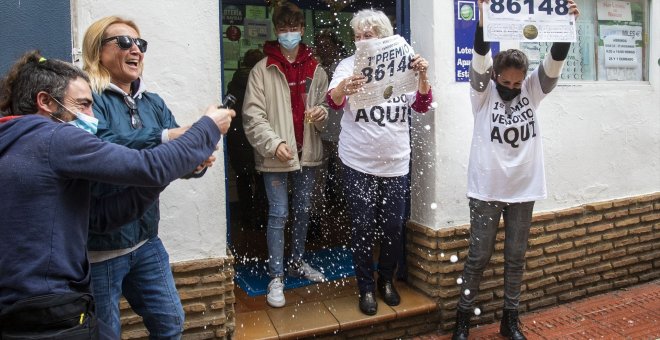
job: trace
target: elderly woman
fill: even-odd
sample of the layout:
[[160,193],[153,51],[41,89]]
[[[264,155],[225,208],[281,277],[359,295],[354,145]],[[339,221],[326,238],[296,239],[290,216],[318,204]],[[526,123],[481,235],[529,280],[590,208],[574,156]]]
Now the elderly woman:
[[[154,93],[147,91],[145,82],[141,78],[144,57],[147,50],[147,41],[141,38],[137,25],[133,22],[111,15],[94,22],[85,33],[83,44],[84,69],[89,73],[93,91],[93,113],[99,120],[97,136],[105,140],[135,149],[151,148],[180,136],[187,128],[180,128],[162,98]],[[159,206],[157,201],[143,216],[123,226],[116,232],[105,234],[91,232],[88,241],[89,257],[92,267],[93,288],[99,317],[114,329],[118,339],[120,335],[120,316],[118,304],[121,294],[125,297],[135,312],[142,317],[151,337],[160,338],[179,338],[183,330],[184,313],[169,265],[169,256],[158,236]],[[104,184],[95,184],[92,189],[94,196],[103,197],[122,188]],[[204,165],[208,165],[215,159],[211,156]]]
[[[340,62],[336,69],[327,94],[328,105],[334,109],[344,109],[341,125],[338,153],[343,165],[342,173],[349,214],[352,225],[352,241],[353,259],[359,290],[359,308],[366,315],[374,315],[377,311],[373,273],[373,259],[372,250],[376,239],[380,239],[377,288],[385,303],[392,306],[400,304],[400,298],[392,282],[398,256],[402,253],[402,231],[405,209],[405,194],[409,187],[408,177],[410,154],[409,123],[407,119],[375,121],[356,116],[356,111],[347,102],[347,96],[354,94],[363,86],[366,80],[365,76],[353,73],[355,56],[350,56]],[[417,112],[427,112],[432,101],[431,87],[426,74],[428,61],[416,54],[411,65],[419,77],[417,92],[404,95],[400,100],[389,100],[378,105],[382,112],[407,112],[411,109]],[[354,32],[355,41],[387,37],[393,35],[393,27],[384,12],[367,9],[357,12],[350,23]],[[373,112],[369,106],[365,112]]]

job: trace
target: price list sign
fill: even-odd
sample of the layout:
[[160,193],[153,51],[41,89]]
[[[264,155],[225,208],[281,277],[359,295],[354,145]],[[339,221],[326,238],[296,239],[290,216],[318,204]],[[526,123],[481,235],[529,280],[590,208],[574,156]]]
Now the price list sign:
[[484,3],[484,40],[489,41],[498,41],[511,40],[525,42],[575,42],[576,34],[575,16],[569,13],[569,4],[567,0],[492,0],[488,3]]

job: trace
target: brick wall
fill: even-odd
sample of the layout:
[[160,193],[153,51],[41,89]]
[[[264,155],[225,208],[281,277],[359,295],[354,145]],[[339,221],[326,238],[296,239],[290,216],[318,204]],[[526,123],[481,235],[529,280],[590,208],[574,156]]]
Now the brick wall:
[[[594,203],[558,211],[534,214],[527,253],[526,270],[522,287],[520,311],[529,311],[656,279],[660,277],[660,193]],[[409,222],[407,247],[408,253],[409,283],[437,299],[439,307],[439,328],[446,330],[453,328],[460,288],[455,281],[461,274],[468,249],[469,225],[437,230]],[[504,230],[501,222],[495,249],[489,265],[484,273],[476,303],[483,313],[478,317],[473,317],[473,323],[489,323],[500,319],[503,302],[503,250]],[[457,255],[460,260],[455,263],[451,263],[450,255]]]
[[[190,261],[172,264],[172,269],[177,287],[186,316],[184,338],[191,339],[227,338],[234,329],[234,271],[233,266],[234,260],[231,256],[226,258],[210,259]],[[142,319],[133,312],[123,298],[120,303],[122,327],[122,339],[148,339],[148,333],[144,327]]]

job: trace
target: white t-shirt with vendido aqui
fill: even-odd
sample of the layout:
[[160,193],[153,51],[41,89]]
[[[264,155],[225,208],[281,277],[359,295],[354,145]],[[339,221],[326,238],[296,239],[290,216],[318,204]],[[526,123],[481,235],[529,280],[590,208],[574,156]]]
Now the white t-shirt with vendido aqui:
[[506,103],[497,92],[495,80],[490,79],[490,69],[480,75],[471,68],[471,101],[474,119],[474,125],[468,170],[468,197],[486,201],[498,201],[512,203],[533,201],[547,197],[541,129],[539,123],[538,110],[540,102],[546,95],[542,88],[551,88],[555,85],[543,86],[539,74],[543,71],[543,67],[539,67],[526,77],[523,82],[520,95]]
[[[409,117],[412,111],[410,107],[414,101],[416,92],[389,99],[389,100],[380,104],[362,109],[354,110],[347,101],[341,123],[341,131],[339,137],[338,152],[340,158],[344,164],[358,171],[372,175],[383,177],[393,177],[406,175],[409,171],[410,152]],[[354,67],[355,57],[351,56],[339,62],[329,86],[329,90],[333,89],[344,79],[354,74]]]

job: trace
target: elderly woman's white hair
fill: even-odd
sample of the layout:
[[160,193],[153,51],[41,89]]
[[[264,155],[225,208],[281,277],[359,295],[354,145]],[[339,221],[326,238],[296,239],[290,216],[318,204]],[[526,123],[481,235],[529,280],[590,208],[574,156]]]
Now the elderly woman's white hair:
[[365,29],[369,29],[375,33],[378,38],[388,37],[393,35],[393,27],[388,17],[381,11],[370,9],[363,9],[354,14],[350,24],[354,32],[357,31],[364,31]]

